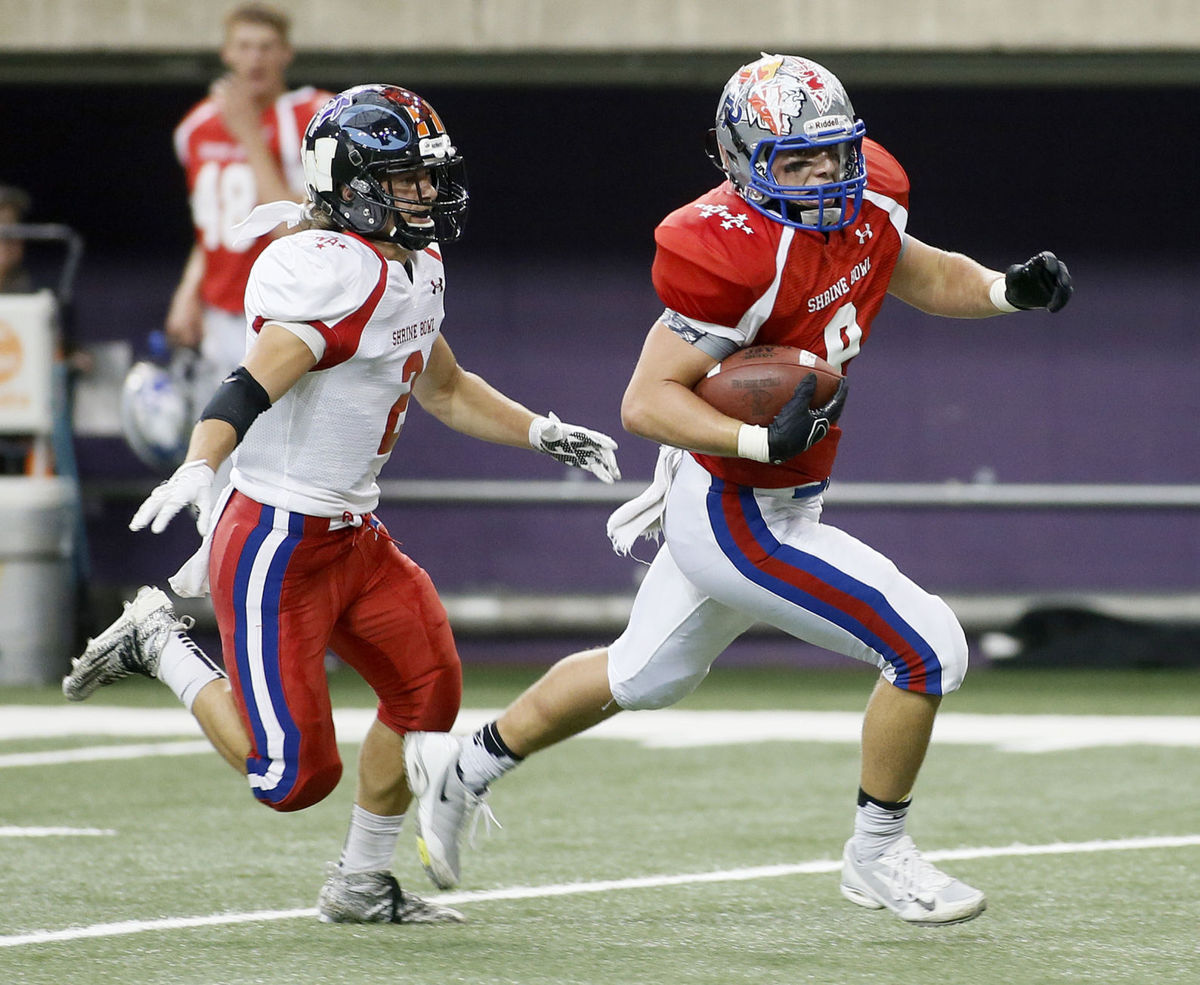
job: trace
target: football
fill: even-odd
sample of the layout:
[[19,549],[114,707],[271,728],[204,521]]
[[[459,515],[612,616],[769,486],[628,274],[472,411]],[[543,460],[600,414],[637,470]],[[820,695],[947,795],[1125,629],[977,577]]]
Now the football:
[[820,406],[832,397],[842,377],[840,371],[825,360],[806,350],[778,345],[763,345],[745,348],[716,364],[695,387],[696,394],[722,413],[749,424],[768,425],[809,373],[815,373],[818,379],[812,406]]

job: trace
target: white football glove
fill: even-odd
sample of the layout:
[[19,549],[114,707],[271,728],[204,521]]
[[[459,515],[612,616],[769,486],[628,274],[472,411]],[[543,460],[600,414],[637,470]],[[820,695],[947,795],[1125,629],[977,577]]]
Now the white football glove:
[[215,480],[215,472],[202,460],[195,460],[182,464],[170,478],[158,485],[138,509],[129,524],[129,529],[135,531],[141,530],[149,524],[152,532],[156,534],[161,533],[178,512],[185,507],[190,507],[195,515],[197,529],[202,537],[206,535],[214,500],[212,487]]
[[554,413],[536,418],[529,427],[529,442],[532,448],[549,455],[561,463],[586,470],[604,482],[610,484],[621,478],[615,455],[617,442],[607,435],[582,427],[561,422]]

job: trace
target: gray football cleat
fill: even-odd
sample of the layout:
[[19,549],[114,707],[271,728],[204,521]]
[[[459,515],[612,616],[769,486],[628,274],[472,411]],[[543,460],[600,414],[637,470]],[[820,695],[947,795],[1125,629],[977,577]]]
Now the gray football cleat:
[[170,598],[159,588],[143,586],[138,591],[134,601],[125,603],[123,614],[98,636],[90,640],[81,656],[73,660],[71,671],[62,681],[63,696],[72,701],[83,701],[99,688],[135,674],[156,678],[163,648],[171,632],[191,628],[191,618],[180,619],[175,613]]
[[908,835],[902,837],[879,858],[864,862],[858,860],[853,849],[853,838],[845,844],[840,890],[853,903],[871,909],[888,909],[907,922],[928,925],[942,925],[962,922],[976,917],[987,908],[984,893],[944,873],[923,858]]
[[417,803],[415,822],[418,852],[423,866],[431,881],[442,890],[458,886],[460,876],[460,851],[464,834],[480,811],[493,823],[498,824],[485,802],[486,792],[478,795],[466,787],[457,770],[461,740],[445,732],[411,732],[406,735],[404,745],[405,764],[410,789]]
[[318,916],[323,923],[463,923],[467,918],[458,910],[431,902],[403,891],[393,874],[384,871],[347,873],[334,864],[318,896]]

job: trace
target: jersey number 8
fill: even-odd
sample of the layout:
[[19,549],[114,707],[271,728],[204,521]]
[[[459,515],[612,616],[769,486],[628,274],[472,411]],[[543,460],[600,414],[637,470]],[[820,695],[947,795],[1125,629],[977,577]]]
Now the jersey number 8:
[[202,166],[197,173],[192,193],[192,209],[194,222],[202,233],[202,244],[206,250],[223,249],[234,252],[245,252],[254,242],[248,239],[237,245],[233,244],[232,227],[246,217],[256,205],[257,191],[253,171],[248,164],[240,163],[221,164],[210,160]]

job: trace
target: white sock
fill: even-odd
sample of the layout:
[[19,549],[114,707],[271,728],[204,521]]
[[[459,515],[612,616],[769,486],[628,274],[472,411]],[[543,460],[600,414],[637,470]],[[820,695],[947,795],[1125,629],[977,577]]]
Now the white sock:
[[878,858],[905,833],[906,816],[911,801],[885,806],[867,798],[864,803],[860,803],[856,810],[853,841],[855,854],[863,862]]
[[371,813],[355,803],[352,807],[349,829],[339,862],[340,867],[347,872],[373,872],[389,870],[405,815],[384,816]]
[[476,794],[480,794],[487,789],[491,781],[505,774],[524,759],[515,755],[499,735],[494,721],[482,727],[463,743],[458,762],[459,774],[467,788]]
[[210,681],[226,678],[224,672],[218,668],[190,638],[176,629],[170,633],[161,653],[157,676],[173,691],[186,708],[190,711],[197,695]]

